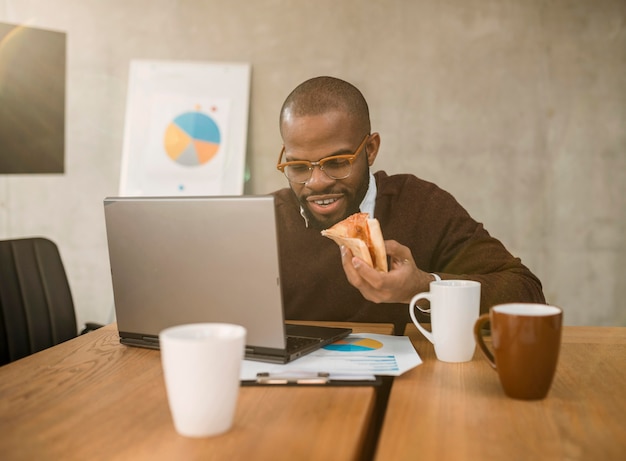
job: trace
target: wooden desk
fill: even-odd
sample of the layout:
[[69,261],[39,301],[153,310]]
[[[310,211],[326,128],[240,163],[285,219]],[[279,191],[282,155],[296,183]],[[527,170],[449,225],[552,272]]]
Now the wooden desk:
[[506,397],[502,390],[496,373],[478,351],[471,362],[456,364],[443,363],[436,360],[433,347],[411,324],[406,330],[423,360],[423,364],[394,380],[376,455],[376,461],[429,460],[604,460],[626,460],[626,327],[565,327],[560,357],[552,387],[546,399],[541,401],[518,401]]
[[[372,387],[241,387],[233,430],[223,435],[205,439],[182,438],[175,432],[167,404],[159,352],[120,345],[115,324],[103,328],[0,368],[0,458],[4,460],[140,460],[144,459],[263,460],[317,460],[321,459],[360,460],[366,437],[370,434],[377,391]],[[351,325],[356,332],[390,333],[391,325]]]

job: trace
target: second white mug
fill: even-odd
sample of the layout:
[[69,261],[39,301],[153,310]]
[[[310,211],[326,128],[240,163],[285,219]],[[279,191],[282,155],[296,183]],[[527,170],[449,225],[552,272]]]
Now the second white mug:
[[[475,350],[475,340],[473,330],[474,323],[478,319],[480,310],[480,298],[481,286],[479,282],[464,280],[444,280],[430,282],[430,291],[417,294],[412,299],[409,306],[409,311],[412,321],[418,329],[434,346],[436,355],[439,360],[446,362],[464,362],[472,360]],[[417,319],[415,313],[416,308],[431,315],[431,332],[424,328]],[[421,299],[426,299],[430,301],[430,308],[425,310],[415,304]]]
[[246,330],[243,326],[221,323],[195,323],[170,327],[163,330],[159,335],[164,376],[169,405],[176,431],[183,436],[192,437],[204,437],[221,434],[229,430],[233,423],[240,386],[240,369],[244,356],[246,336]]

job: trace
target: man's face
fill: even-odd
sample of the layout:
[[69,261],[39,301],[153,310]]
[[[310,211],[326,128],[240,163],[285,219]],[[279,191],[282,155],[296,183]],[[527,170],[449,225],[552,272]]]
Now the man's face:
[[[318,167],[314,167],[310,179],[303,184],[289,182],[291,187],[309,221],[309,226],[316,229],[325,229],[354,213],[359,211],[359,206],[367,191],[369,180],[369,167],[373,162],[378,151],[379,135],[375,133],[368,138],[365,146],[352,165],[351,174],[346,178],[337,180],[329,177]],[[285,149],[285,161],[304,160],[315,162],[327,157],[335,155],[353,154],[367,133],[358,129],[355,122],[344,112],[336,111],[320,115],[295,117],[287,113],[283,120],[282,132]]]

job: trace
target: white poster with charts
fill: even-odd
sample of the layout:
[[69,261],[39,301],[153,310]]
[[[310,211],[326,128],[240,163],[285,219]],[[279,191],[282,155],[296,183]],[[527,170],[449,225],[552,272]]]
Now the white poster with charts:
[[229,195],[243,194],[250,82],[250,65],[245,63],[225,63],[173,61],[132,60],[130,68],[120,183],[119,193],[123,196]]

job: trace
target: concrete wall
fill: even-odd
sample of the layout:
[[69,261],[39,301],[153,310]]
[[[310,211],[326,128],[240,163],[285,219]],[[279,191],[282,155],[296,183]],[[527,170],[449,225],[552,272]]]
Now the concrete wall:
[[129,61],[134,58],[251,62],[252,76],[247,161],[251,176],[245,187],[248,193],[266,193],[287,184],[274,167],[280,144],[277,122],[279,108],[288,92],[303,80],[323,73],[345,78],[361,88],[370,104],[374,129],[382,134],[382,148],[375,166],[391,173],[408,171],[448,189],[480,221],[541,277],[548,301],[564,307],[566,324],[626,325],[624,270],[626,266],[626,5],[623,0],[382,0],[378,1],[196,0],[0,0],[0,20],[67,32],[66,174],[62,175],[0,175],[0,239],[43,234],[58,242],[69,274],[80,321],[110,321],[112,301],[101,199],[118,192]]

